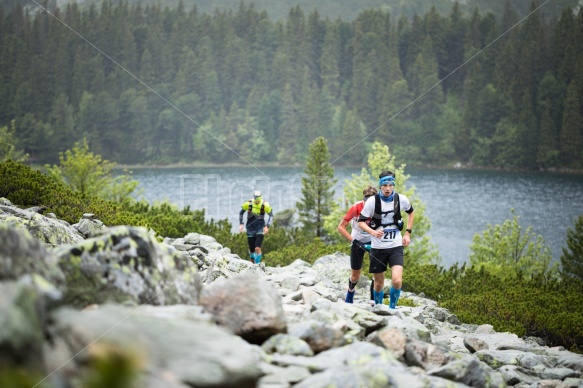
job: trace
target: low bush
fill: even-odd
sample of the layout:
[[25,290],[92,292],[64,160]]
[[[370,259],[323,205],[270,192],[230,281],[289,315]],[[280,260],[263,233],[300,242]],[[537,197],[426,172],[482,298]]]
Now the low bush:
[[470,268],[454,266],[447,270],[431,265],[418,266],[412,265],[404,273],[404,290],[424,294],[457,315],[461,322],[479,324],[491,323],[498,332],[510,331],[520,336],[535,336],[544,339],[548,345],[555,346],[560,345],[577,352],[583,352],[583,281],[571,278],[560,280],[551,277],[537,276],[530,278],[519,274],[511,278],[494,275],[483,269],[477,270]]

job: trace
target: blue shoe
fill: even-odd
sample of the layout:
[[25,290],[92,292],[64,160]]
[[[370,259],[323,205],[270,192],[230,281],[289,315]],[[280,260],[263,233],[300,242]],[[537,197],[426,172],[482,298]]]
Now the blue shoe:
[[401,290],[397,290],[392,287],[391,286],[390,293],[390,299],[389,308],[394,309],[395,309],[400,295]]
[[353,303],[354,295],[354,291],[351,292],[350,290],[348,291],[347,292],[345,302],[348,303]]
[[259,254],[255,254],[254,257],[254,262],[255,264],[259,264],[261,262],[262,258],[262,254],[260,252]]
[[255,261],[255,253],[251,253],[250,256],[250,260],[253,264]]

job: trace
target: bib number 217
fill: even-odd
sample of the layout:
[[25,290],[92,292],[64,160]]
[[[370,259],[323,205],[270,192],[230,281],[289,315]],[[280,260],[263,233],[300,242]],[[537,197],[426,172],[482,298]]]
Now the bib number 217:
[[386,241],[390,241],[395,239],[397,231],[393,229],[385,229],[384,232],[384,236],[383,234],[382,240]]

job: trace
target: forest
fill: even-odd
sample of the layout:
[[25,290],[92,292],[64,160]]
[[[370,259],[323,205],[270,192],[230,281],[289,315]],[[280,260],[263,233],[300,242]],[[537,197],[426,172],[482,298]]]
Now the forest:
[[537,3],[532,3],[528,16],[521,18],[507,1],[500,17],[478,9],[466,14],[456,1],[446,15],[433,8],[421,15],[394,15],[380,8],[361,11],[353,20],[329,19],[315,10],[306,11],[297,5],[289,10],[286,19],[273,22],[266,13],[242,2],[237,9],[203,13],[180,2],[176,8],[107,1],[84,8],[72,2],[61,9],[33,11],[17,6],[8,11],[0,9],[0,127],[12,128],[17,146],[29,155],[29,164],[55,163],[59,152],[70,149],[75,142],[86,139],[93,152],[121,164],[224,163],[304,164],[310,143],[319,136],[327,138],[333,165],[362,165],[374,140],[390,146],[391,153],[408,165],[430,165],[533,169],[582,169],[583,159],[583,11],[567,7],[554,17],[543,17]]

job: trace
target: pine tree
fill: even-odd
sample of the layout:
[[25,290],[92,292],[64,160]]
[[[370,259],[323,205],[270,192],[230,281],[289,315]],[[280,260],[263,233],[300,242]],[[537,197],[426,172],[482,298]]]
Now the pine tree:
[[334,178],[334,169],[330,163],[330,154],[328,148],[326,139],[322,137],[317,137],[310,145],[305,170],[306,177],[302,178],[302,199],[296,204],[299,210],[300,220],[303,224],[304,230],[307,234],[315,233],[316,238],[323,236],[324,216],[330,214],[332,208],[334,192],[332,189],[336,182]]
[[571,82],[568,88],[563,114],[563,120],[560,135],[560,142],[561,160],[566,167],[571,167],[578,168],[581,164],[581,150],[583,146],[582,125],[583,119],[579,110],[580,106],[575,82]]
[[560,259],[562,266],[562,272],[564,276],[574,276],[583,279],[583,214],[575,221],[574,229],[568,229],[567,234],[567,248],[562,249],[563,253]]

